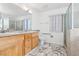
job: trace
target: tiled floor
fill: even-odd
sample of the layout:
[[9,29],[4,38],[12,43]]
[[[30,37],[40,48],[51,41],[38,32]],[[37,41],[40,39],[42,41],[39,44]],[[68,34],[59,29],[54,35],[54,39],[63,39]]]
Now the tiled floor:
[[25,56],[66,56],[66,52],[64,48],[65,47],[60,46],[56,44],[50,43],[45,43],[43,48],[42,48],[39,46],[34,49],[29,53]]

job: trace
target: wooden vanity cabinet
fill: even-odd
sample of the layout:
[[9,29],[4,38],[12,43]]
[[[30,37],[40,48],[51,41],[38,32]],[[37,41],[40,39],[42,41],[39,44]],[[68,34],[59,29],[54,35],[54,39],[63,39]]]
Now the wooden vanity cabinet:
[[34,32],[32,33],[28,33],[22,34],[12,35],[8,36],[0,37],[0,56],[21,56],[25,55],[29,52],[34,48],[38,46],[39,42],[39,37],[38,32]]

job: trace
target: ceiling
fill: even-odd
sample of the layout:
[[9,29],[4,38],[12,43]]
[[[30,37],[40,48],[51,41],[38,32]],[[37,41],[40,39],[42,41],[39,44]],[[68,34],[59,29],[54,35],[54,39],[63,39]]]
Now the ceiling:
[[27,8],[32,9],[33,9],[33,8],[38,10],[41,11],[47,11],[52,9],[56,9],[66,7],[70,6],[69,5],[69,3],[20,3],[16,4],[16,5],[22,8],[26,8],[27,10]]
[[[69,3],[0,3],[0,13],[3,13],[7,15],[24,15],[28,14],[28,12],[29,10],[34,9],[41,11],[41,12],[50,10],[55,9],[66,7],[70,6],[69,5]],[[31,12],[32,11],[30,11],[30,12]]]
[[28,13],[25,11],[21,8],[11,3],[0,3],[0,14],[11,15],[26,15]]

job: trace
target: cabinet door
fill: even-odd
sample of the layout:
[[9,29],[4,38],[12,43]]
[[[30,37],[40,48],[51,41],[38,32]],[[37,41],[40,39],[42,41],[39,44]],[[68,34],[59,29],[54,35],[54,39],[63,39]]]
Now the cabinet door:
[[18,52],[16,48],[16,45],[14,45],[10,47],[0,51],[0,56],[17,56],[18,54]]
[[37,45],[38,47],[39,39],[38,32],[34,32],[33,34],[32,32],[32,49],[36,47]]
[[38,46],[39,39],[36,35],[36,37],[33,37],[32,40],[32,48],[36,48],[34,47]]
[[31,39],[26,39],[25,42],[25,54],[26,54],[31,51]]
[[19,42],[18,40],[17,46],[18,56],[23,56],[24,54],[24,40],[20,40]]
[[31,34],[27,33],[29,34],[25,34],[25,39],[32,39],[32,34],[30,33]]
[[5,56],[20,56],[24,55],[24,35],[12,35],[14,36],[9,36],[0,38],[0,44],[1,42],[3,46],[0,46],[0,55]]

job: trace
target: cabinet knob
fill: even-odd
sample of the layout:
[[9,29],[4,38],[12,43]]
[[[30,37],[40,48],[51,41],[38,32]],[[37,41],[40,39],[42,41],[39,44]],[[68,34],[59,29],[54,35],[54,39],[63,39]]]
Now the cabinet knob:
[[30,41],[29,39],[28,41]]
[[28,48],[30,48],[29,46]]

